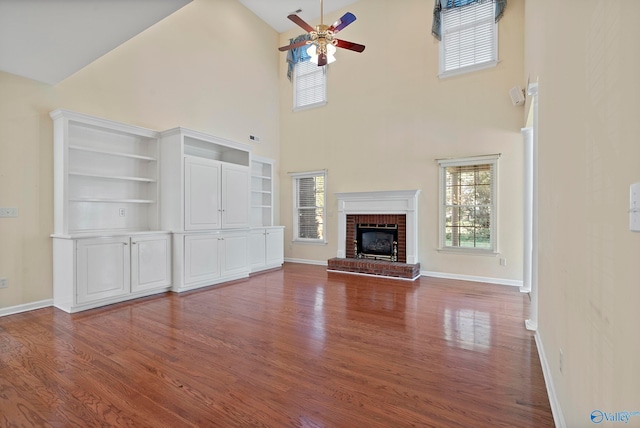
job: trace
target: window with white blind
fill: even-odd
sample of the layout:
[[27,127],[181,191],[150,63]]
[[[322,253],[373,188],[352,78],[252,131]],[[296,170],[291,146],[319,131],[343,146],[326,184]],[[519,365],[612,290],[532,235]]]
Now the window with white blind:
[[294,217],[294,241],[313,243],[326,243],[325,225],[326,214],[325,210],[326,190],[326,171],[316,171],[312,172],[291,174],[293,179]]
[[496,222],[497,212],[497,169],[499,154],[466,158],[439,160],[440,170],[440,249],[445,250],[489,253],[494,254],[498,251]]
[[306,61],[295,64],[293,76],[293,101],[294,111],[320,106],[326,104],[326,66],[321,67],[310,61]]
[[439,77],[445,77],[495,66],[498,60],[497,25],[495,21],[495,5],[493,1],[479,1],[466,6],[449,9],[443,9],[441,13],[442,37],[440,44],[440,64]]

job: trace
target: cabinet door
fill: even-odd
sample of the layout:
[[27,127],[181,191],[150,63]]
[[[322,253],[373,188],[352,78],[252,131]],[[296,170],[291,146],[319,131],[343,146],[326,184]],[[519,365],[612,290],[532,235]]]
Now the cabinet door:
[[133,292],[169,286],[171,283],[171,258],[170,235],[158,235],[156,236],[146,236],[132,237],[131,241],[131,288]]
[[265,249],[266,251],[265,242],[265,233],[266,233],[264,229],[259,229],[255,230],[252,230],[249,236],[249,255],[250,265],[252,269],[258,269],[265,265]]
[[193,235],[189,236],[185,236],[184,271],[184,280],[185,284],[191,284],[210,280],[214,280],[220,276],[219,261],[219,239],[218,235]]
[[78,239],[77,244],[77,282],[76,299],[78,304],[90,302],[106,298],[124,295],[130,293],[130,260],[129,237],[120,237],[116,238]]
[[222,276],[245,272],[249,270],[248,245],[248,234],[244,233],[245,234],[229,234],[221,235],[222,252],[221,263],[221,274]]
[[185,230],[193,230],[216,229],[221,228],[220,184],[221,166],[219,162],[201,158],[185,157],[185,164]]
[[250,172],[248,167],[230,164],[222,164],[222,227],[227,228],[240,228],[249,226],[250,177]]
[[284,245],[284,236],[283,229],[267,229],[265,239],[266,237],[266,252],[265,261],[267,265],[279,265],[283,263],[284,255],[283,257]]

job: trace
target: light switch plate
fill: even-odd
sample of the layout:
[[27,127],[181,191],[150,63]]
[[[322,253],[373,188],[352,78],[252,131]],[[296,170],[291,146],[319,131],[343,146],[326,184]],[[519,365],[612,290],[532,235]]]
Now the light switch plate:
[[640,182],[630,185],[630,196],[629,219],[630,224],[629,227],[632,232],[633,231],[640,232]]
[[0,207],[0,218],[12,218],[17,217],[18,212],[18,208],[4,207]]

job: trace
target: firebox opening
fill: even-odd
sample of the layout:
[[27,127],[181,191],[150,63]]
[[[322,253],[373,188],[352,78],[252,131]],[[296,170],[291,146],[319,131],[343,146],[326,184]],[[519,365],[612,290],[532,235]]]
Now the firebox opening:
[[392,261],[397,261],[398,243],[398,224],[356,224],[356,238],[354,241],[354,247],[356,258],[361,258]]

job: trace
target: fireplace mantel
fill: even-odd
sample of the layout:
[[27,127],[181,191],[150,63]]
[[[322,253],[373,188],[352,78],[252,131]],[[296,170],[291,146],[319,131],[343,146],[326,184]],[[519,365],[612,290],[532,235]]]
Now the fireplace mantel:
[[418,251],[418,196],[421,190],[400,190],[395,191],[354,192],[344,193],[335,193],[338,200],[338,245],[337,258],[346,258],[346,216],[350,214],[406,214],[406,252],[407,264],[419,264]]

